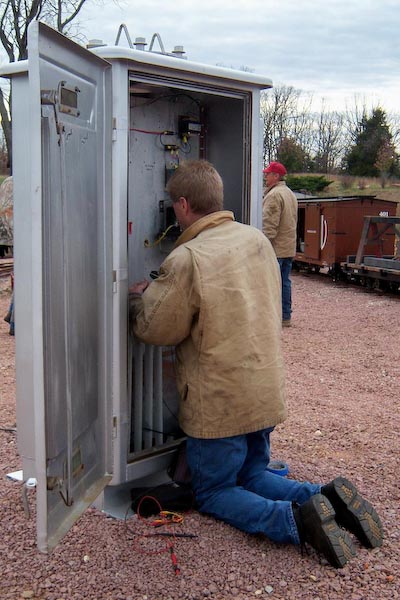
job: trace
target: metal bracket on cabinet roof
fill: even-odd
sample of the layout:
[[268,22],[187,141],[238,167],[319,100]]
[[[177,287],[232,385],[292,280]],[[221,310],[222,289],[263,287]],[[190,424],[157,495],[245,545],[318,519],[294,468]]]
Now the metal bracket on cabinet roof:
[[121,24],[118,31],[117,37],[115,42],[115,46],[119,46],[118,45],[122,31],[124,31],[124,32],[130,48],[133,49],[134,47],[131,40],[127,27],[125,24]]
[[164,46],[159,33],[154,33],[151,40],[149,48],[149,52],[151,52],[153,48],[153,45],[156,38],[158,42],[160,47],[160,49],[162,54],[166,54]]
[[[147,51],[151,53],[155,53],[182,59],[187,57],[184,56],[186,53],[183,46],[175,46],[171,53],[166,51],[160,35],[159,33],[154,33],[151,40],[149,47]],[[124,32],[130,49],[134,49],[144,51],[147,44],[146,39],[138,36],[133,44],[126,25],[124,24],[120,24],[117,36],[115,43],[115,46],[118,46],[120,39],[122,31]],[[156,40],[158,41],[159,46],[160,50],[156,51],[153,47]]]
[[[122,32],[124,32],[130,48],[133,49],[137,45],[139,45],[139,42],[134,44],[132,41],[126,25],[122,23],[119,27],[117,37],[115,42],[115,46],[118,46],[121,36]],[[153,48],[155,40],[157,40],[160,48],[161,54],[168,54],[165,50],[161,37],[159,33],[154,33],[151,40],[149,47],[148,52],[155,52]],[[140,40],[140,45],[146,45],[144,38],[137,38],[137,41]]]

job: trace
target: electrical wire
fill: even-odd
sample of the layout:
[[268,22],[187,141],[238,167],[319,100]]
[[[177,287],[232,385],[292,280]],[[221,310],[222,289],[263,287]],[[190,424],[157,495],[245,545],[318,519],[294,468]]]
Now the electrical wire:
[[141,106],[148,106],[152,104],[161,100],[170,99],[174,100],[180,97],[186,97],[196,104],[199,109],[201,108],[201,102],[192,96],[186,93],[178,93],[180,94],[174,93],[176,94],[170,94],[160,95],[155,98],[141,104]]
[[191,144],[187,141],[183,143],[179,148],[184,154],[189,154],[191,151]]
[[[168,552],[170,553],[172,565],[175,575],[179,576],[180,572],[174,546],[177,537],[193,538],[198,537],[194,534],[176,533],[171,529],[171,524],[179,524],[183,523],[184,518],[181,514],[171,511],[162,510],[161,503],[153,496],[149,495],[145,495],[141,497],[137,507],[136,513],[139,521],[143,522],[148,526],[153,527],[167,526],[168,532],[135,533],[128,527],[127,520],[127,515],[131,506],[129,506],[125,514],[125,530],[134,533],[133,541],[138,538],[148,539],[157,537],[164,538],[166,544],[154,550],[149,550],[139,545],[134,545],[134,550],[144,555],[152,556]],[[140,514],[140,507],[145,500],[149,500],[153,502],[157,508],[160,518],[157,518],[150,522]]]
[[163,142],[163,136],[177,136],[178,134],[174,132],[164,132],[160,134],[159,139],[160,143],[164,148],[166,150],[175,151],[173,150],[177,150],[181,147],[177,144],[175,144],[167,143]]
[[162,233],[160,237],[156,239],[153,243],[151,243],[147,240],[148,239],[144,240],[144,246],[147,248],[151,248],[156,246],[165,238],[167,234],[172,228],[176,227],[176,223],[172,224]]
[[179,425],[179,419],[178,417],[169,406],[163,397],[163,405],[166,407],[170,414],[176,421]]
[[[167,540],[164,546],[155,550],[148,550],[138,545],[134,545],[134,548],[137,552],[148,555],[155,555],[170,551],[171,542]],[[145,499],[150,499],[155,503],[159,510],[159,513],[162,509],[161,506],[157,499],[151,496],[146,496],[142,497],[138,505],[137,510],[137,516],[139,520],[146,523],[145,519],[140,513],[140,507],[142,503]],[[135,536],[131,541],[134,541],[138,538],[145,538],[147,535],[135,532],[128,526],[127,519],[127,515],[129,510],[132,506],[129,506],[126,512],[125,517],[125,529]]]
[[189,141],[184,137],[181,144],[175,143],[167,143],[162,140],[163,136],[179,136],[179,133],[172,131],[168,130],[160,131],[137,128],[132,127],[128,129],[131,131],[151,135],[155,135],[159,136],[159,141],[161,145],[164,149],[172,152],[176,152],[180,151],[185,154],[190,154],[191,150],[191,145]]
[[168,130],[158,131],[141,129],[139,128],[129,128],[129,131],[133,131],[145,134],[156,135],[160,136],[167,135],[176,135],[175,133]]
[[161,145],[164,149],[169,150],[176,150],[181,149],[181,145],[169,143],[163,141],[163,136],[178,136],[179,134],[173,131],[167,130],[160,131],[154,130],[149,130],[138,128],[133,127],[128,130],[149,135],[155,135],[159,136],[159,140]]

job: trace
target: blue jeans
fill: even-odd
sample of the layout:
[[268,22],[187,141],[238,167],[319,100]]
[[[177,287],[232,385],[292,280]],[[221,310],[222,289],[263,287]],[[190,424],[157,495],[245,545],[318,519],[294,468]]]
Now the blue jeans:
[[187,437],[187,459],[192,477],[192,485],[200,511],[222,520],[239,529],[249,533],[262,533],[275,542],[299,544],[300,540],[293,513],[292,502],[303,503],[321,490],[321,485],[298,482],[269,472],[266,468],[270,458],[270,447],[269,436],[273,428],[269,428],[254,433],[218,439],[202,439]]
[[282,316],[283,320],[290,320],[292,311],[291,306],[291,285],[290,274],[292,266],[293,258],[277,258],[278,262],[280,266],[282,283]]

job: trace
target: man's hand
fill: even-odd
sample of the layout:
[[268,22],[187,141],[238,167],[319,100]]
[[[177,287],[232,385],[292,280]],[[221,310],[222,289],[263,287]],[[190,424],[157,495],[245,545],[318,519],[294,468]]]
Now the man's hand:
[[143,280],[133,284],[133,285],[129,287],[129,295],[142,295],[149,285],[149,283],[147,280]]

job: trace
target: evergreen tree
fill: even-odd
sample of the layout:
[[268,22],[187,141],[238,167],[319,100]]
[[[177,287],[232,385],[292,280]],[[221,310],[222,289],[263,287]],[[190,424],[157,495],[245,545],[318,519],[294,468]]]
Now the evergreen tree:
[[[392,135],[386,120],[386,114],[380,107],[373,109],[371,117],[364,114],[358,126],[358,130],[355,139],[355,143],[349,150],[345,157],[345,166],[348,173],[355,176],[364,176],[377,177],[381,174],[377,164],[382,147],[393,146]],[[394,174],[398,161],[398,157],[395,153],[387,171],[389,175]]]
[[308,162],[306,153],[302,147],[292,139],[285,137],[281,142],[278,148],[277,157],[278,161],[285,165],[288,172],[301,172],[307,170]]

